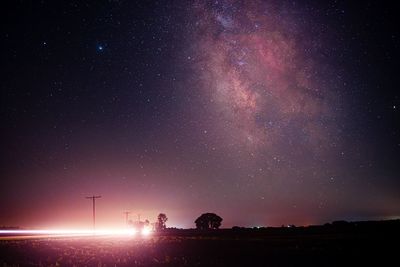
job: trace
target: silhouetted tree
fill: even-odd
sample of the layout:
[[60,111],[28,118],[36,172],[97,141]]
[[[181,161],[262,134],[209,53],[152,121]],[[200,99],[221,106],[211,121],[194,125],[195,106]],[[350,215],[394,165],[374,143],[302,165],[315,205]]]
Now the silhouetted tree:
[[166,215],[167,214],[161,213],[160,213],[157,218],[157,230],[162,230],[166,229],[166,222],[168,219]]
[[203,230],[204,229],[218,229],[221,225],[221,223],[223,219],[219,216],[213,213],[205,213],[203,214],[195,220],[196,228],[199,229]]

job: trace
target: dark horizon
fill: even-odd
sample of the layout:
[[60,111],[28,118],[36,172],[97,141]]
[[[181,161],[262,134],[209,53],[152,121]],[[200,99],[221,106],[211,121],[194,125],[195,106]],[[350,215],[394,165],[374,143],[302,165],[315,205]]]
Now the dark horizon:
[[[184,230],[191,230],[195,231],[199,234],[221,230],[256,230],[284,228],[327,228],[332,227],[336,228],[351,227],[357,227],[359,224],[364,225],[381,227],[386,224],[396,225],[400,223],[400,218],[396,217],[397,218],[393,218],[378,220],[363,220],[357,221],[338,220],[326,222],[320,224],[300,225],[291,224],[271,225],[248,226],[234,225],[230,227],[226,227],[222,224],[219,228],[215,229],[197,229],[195,224],[191,227],[184,228],[180,228],[175,226],[168,226],[162,231],[153,230],[152,234],[157,233],[174,233],[174,231]],[[57,230],[57,228],[44,229],[36,228],[25,228],[18,226],[4,225],[0,225],[0,230]],[[8,235],[13,236],[17,235],[21,235],[21,233],[0,233],[0,235],[6,236]],[[92,229],[89,227],[85,228],[79,228],[74,230],[85,230],[89,231]],[[115,229],[119,229],[117,228],[101,228],[100,230]],[[33,238],[38,233],[32,233]],[[130,228],[135,228],[132,226],[127,226]],[[58,234],[52,234],[55,236]]]
[[123,212],[127,210],[153,221],[160,212],[167,213],[169,227],[194,228],[194,221],[201,213],[214,212],[223,218],[222,227],[319,224],[340,220],[352,221],[400,218],[400,142],[399,119],[400,97],[397,89],[400,43],[395,4],[367,1],[360,4],[343,1],[280,1],[271,0],[239,1],[234,0],[185,2],[173,0],[144,2],[116,1],[39,1],[9,1],[3,4],[1,19],[2,54],[1,112],[0,225],[17,225],[23,227],[91,227],[91,203],[85,196],[103,195],[96,203],[99,226],[120,226],[124,224]]

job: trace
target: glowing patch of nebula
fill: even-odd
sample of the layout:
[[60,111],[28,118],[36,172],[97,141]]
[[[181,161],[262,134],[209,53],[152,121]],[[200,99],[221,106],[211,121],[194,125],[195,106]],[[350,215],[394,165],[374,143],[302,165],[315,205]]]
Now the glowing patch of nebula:
[[307,50],[303,39],[307,38],[307,33],[295,30],[290,15],[283,16],[278,12],[270,12],[272,7],[261,1],[244,2],[240,1],[220,1],[213,3],[198,1],[194,13],[195,26],[192,49],[196,53],[195,70],[200,77],[201,89],[213,104],[211,108],[215,115],[213,125],[225,134],[225,142],[246,147],[252,151],[274,149],[283,140],[288,143],[295,143],[317,150],[321,148],[337,125],[335,121],[340,114],[334,112],[337,103],[335,94],[330,86],[324,83],[324,74],[319,72],[321,66],[312,56],[306,54]]

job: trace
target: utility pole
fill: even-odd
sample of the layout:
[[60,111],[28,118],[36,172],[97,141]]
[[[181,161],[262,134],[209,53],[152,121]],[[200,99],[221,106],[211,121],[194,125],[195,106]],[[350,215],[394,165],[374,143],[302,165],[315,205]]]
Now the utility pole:
[[128,215],[132,212],[128,211],[126,211],[122,213],[125,214],[125,218],[126,226],[128,226]]
[[101,196],[97,196],[93,195],[93,196],[86,197],[86,199],[92,199],[93,207],[93,230],[95,230],[95,201],[97,198],[101,198]]

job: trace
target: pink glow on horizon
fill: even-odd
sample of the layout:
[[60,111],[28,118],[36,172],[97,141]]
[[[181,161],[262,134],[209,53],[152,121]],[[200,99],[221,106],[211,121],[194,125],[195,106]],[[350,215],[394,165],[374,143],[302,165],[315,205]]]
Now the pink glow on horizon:
[[0,230],[0,235],[42,235],[65,236],[89,236],[93,235],[98,236],[123,236],[132,237],[138,234],[142,236],[149,236],[152,232],[152,230],[148,228],[143,229],[140,233],[134,228],[124,229],[112,228],[99,229],[95,230],[87,229],[38,229],[16,230]]

